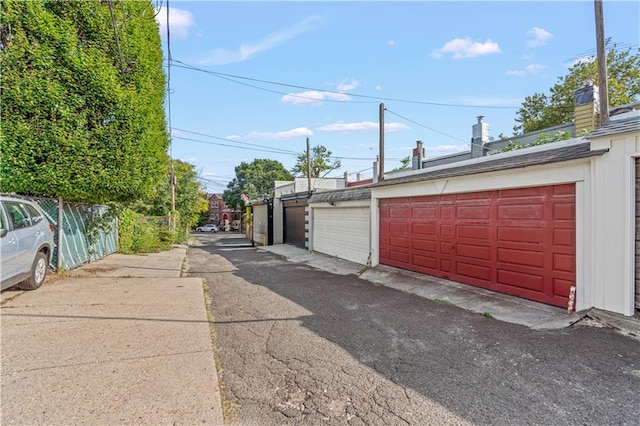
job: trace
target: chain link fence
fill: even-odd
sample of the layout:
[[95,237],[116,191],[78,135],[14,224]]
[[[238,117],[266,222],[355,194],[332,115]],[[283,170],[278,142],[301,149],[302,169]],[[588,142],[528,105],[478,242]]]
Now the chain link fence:
[[107,229],[91,228],[91,225],[99,218],[107,212],[107,207],[103,206],[79,203],[68,203],[61,199],[37,197],[28,197],[41,207],[50,222],[55,228],[54,237],[55,247],[50,265],[50,268],[57,271],[73,269],[83,264],[97,260],[117,251],[117,222],[115,218],[108,223]]

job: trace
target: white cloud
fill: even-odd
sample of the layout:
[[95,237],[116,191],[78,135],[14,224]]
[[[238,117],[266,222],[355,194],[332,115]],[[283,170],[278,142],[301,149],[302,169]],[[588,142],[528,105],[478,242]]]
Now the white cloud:
[[348,91],[353,90],[359,86],[360,84],[358,81],[354,80],[349,81],[347,80],[343,80],[342,82],[338,83],[337,88],[340,91]]
[[396,46],[397,44],[397,42],[393,40],[390,40],[386,43],[390,46]]
[[259,53],[274,48],[295,37],[303,33],[314,29],[319,25],[321,18],[318,16],[308,16],[291,27],[281,31],[272,33],[254,43],[241,44],[238,49],[233,50],[217,49],[211,52],[209,56],[199,62],[203,64],[212,65],[220,65],[239,62],[246,60]]
[[378,85],[375,87],[376,92],[377,91],[381,91],[382,90],[382,86]]
[[230,135],[225,138],[227,139],[237,141],[241,141],[242,139],[242,137],[238,135]]
[[537,27],[534,27],[528,31],[527,30],[527,35],[531,38],[527,41],[527,45],[531,47],[539,47],[545,45],[547,41],[553,38],[553,34],[541,28]]
[[[379,130],[379,126],[377,122],[362,122],[348,123],[340,122],[338,123],[322,126],[316,129],[320,131],[337,132],[358,132]],[[388,132],[400,131],[409,129],[409,127],[400,123],[385,123],[385,130]]]
[[305,127],[301,127],[285,131],[277,132],[252,132],[247,135],[247,138],[260,139],[289,139],[303,137],[309,137],[313,135],[313,131]]
[[[186,39],[189,33],[189,29],[196,24],[192,13],[187,10],[169,7],[169,11],[170,37],[177,39]],[[161,37],[166,38],[166,34],[167,30],[166,26],[167,22],[166,9],[161,8],[156,16],[156,20],[158,23]]]
[[286,103],[290,103],[296,105],[319,105],[325,100],[332,100],[345,102],[351,100],[351,97],[345,94],[331,92],[315,91],[304,91],[306,92],[292,93],[285,95],[281,98],[281,102]]
[[502,52],[501,51],[498,44],[488,39],[485,43],[477,42],[473,42],[470,38],[456,38],[448,42],[442,47],[432,51],[431,56],[435,58],[441,58],[445,54],[450,53],[453,59],[471,58],[486,55]]
[[507,76],[508,75],[519,75],[532,74],[536,74],[541,70],[547,67],[543,66],[545,65],[537,64],[530,64],[525,67],[525,69],[517,70],[510,70],[506,71]]

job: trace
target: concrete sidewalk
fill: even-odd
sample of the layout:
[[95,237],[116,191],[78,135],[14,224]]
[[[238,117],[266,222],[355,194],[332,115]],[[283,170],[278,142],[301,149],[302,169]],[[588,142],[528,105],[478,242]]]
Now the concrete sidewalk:
[[31,292],[7,291],[2,292],[1,323],[1,424],[150,424],[203,424],[218,425],[224,422],[201,278],[180,278],[187,247],[181,246],[166,252],[141,256],[115,254],[52,279],[39,289]]

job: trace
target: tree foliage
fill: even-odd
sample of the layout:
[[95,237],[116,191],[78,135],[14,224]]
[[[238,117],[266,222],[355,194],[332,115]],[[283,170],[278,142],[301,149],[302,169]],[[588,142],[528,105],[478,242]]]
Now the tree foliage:
[[[310,161],[310,167],[311,177],[316,178],[325,177],[328,173],[341,167],[341,161],[338,159],[331,159],[332,152],[322,145],[317,145],[311,149]],[[308,177],[307,156],[307,150],[298,155],[296,164],[294,166],[291,171],[295,176],[304,177]]]
[[555,134],[549,135],[543,132],[539,134],[538,138],[534,141],[530,143],[526,144],[519,144],[511,140],[506,146],[495,153],[507,152],[546,144],[570,139],[572,136],[571,132],[559,132]]
[[[199,183],[197,171],[193,165],[179,160],[173,160],[174,173],[175,177],[175,206],[181,220],[182,225],[187,228],[191,228],[197,224],[201,214],[208,211],[208,203]],[[151,196],[133,206],[134,210],[145,215],[156,216],[166,216],[171,210],[171,183],[168,175],[166,179],[162,179]]]
[[400,166],[393,169],[392,171],[397,171],[402,170],[408,168],[411,164],[411,160],[412,160],[410,156],[405,156],[407,157],[403,157],[400,161]]
[[235,168],[236,177],[228,184],[226,189],[223,194],[223,200],[229,206],[245,205],[241,198],[241,194],[246,195],[249,199],[270,198],[274,196],[274,182],[279,180],[282,181],[289,181],[294,179],[291,173],[279,162],[275,160],[265,159],[257,159],[250,163],[243,162]]
[[83,1],[3,0],[1,7],[0,59],[2,68],[0,84],[2,88],[0,182],[3,191],[64,197],[68,200],[99,203],[131,201],[139,199],[153,191],[160,179],[168,175],[168,138],[163,107],[165,78],[162,68],[162,53],[158,28],[150,2],[113,0],[109,2]]
[[[575,91],[584,85],[586,81],[591,80],[597,84],[598,80],[597,64],[595,61],[587,62],[581,61],[570,67],[567,76],[559,77],[556,84],[551,88],[549,94],[537,93],[527,97],[518,111],[516,120],[517,124],[513,129],[516,134],[535,131],[570,122],[574,119]],[[615,44],[607,51],[607,72],[609,105],[615,106],[628,104],[637,101],[640,94],[640,50],[635,49],[617,50]]]

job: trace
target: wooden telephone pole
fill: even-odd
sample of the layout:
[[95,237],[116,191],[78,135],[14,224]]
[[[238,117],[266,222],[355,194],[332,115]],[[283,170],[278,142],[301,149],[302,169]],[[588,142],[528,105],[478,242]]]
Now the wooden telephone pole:
[[609,104],[608,97],[607,63],[605,45],[604,27],[603,10],[603,0],[594,0],[596,33],[597,55],[598,80],[599,92],[599,107],[600,111],[599,120],[600,125],[608,120],[609,116],[608,105]]

